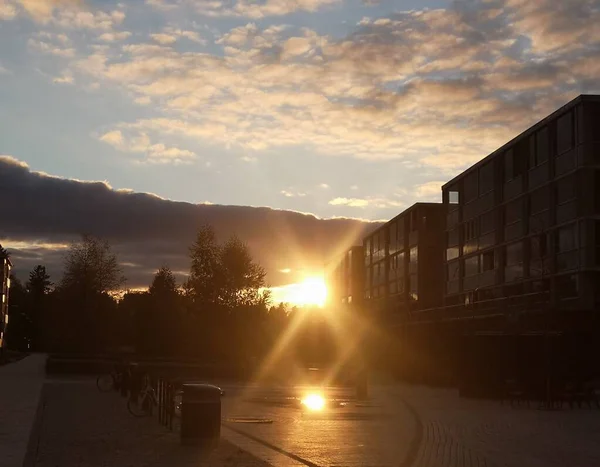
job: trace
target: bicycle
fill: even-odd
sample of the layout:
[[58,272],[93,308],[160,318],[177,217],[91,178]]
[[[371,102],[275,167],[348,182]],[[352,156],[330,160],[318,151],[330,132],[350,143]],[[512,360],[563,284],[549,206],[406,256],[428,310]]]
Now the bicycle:
[[144,382],[142,388],[138,393],[131,396],[127,403],[128,410],[133,416],[138,417],[152,416],[154,406],[158,406],[158,401],[155,389],[151,386],[148,376],[143,377]]

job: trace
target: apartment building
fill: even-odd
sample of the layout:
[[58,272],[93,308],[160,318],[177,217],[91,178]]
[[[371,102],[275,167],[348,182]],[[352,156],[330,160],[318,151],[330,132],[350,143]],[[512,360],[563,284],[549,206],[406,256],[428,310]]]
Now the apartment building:
[[5,336],[8,323],[8,304],[10,284],[10,273],[12,266],[9,258],[0,254],[0,350],[4,347],[5,341]]
[[466,305],[474,302],[545,292],[553,309],[590,311],[600,306],[600,96],[582,95],[562,107],[447,183],[443,187],[443,204],[446,210],[445,306]]
[[445,205],[438,203],[417,203],[412,206],[364,238],[363,243],[365,277],[364,286],[364,296],[366,304],[370,310],[381,312],[399,313],[442,305],[444,292],[443,275]]

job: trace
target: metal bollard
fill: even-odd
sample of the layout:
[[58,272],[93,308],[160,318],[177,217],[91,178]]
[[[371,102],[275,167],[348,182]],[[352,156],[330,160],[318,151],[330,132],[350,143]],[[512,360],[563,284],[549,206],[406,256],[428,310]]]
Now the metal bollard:
[[220,436],[221,414],[221,390],[216,386],[205,384],[190,384],[183,384],[183,399],[181,421],[181,443],[200,445],[213,448],[217,446]]

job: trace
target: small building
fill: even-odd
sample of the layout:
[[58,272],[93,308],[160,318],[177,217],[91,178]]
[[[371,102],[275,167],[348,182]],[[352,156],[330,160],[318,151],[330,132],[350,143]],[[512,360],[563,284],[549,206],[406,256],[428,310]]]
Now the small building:
[[12,266],[10,259],[5,255],[0,255],[0,349],[3,349],[5,345],[7,325],[9,320],[8,309],[10,284],[10,274]]
[[416,203],[363,239],[365,274],[365,298],[366,306],[375,312],[396,315],[415,310],[443,305],[444,292],[443,283],[444,274],[443,263],[444,259],[445,205],[438,203]]
[[327,299],[328,305],[333,307],[360,310],[363,304],[364,288],[364,269],[363,265],[364,259],[363,250],[363,246],[353,246],[344,252],[341,256],[330,262],[327,268]]

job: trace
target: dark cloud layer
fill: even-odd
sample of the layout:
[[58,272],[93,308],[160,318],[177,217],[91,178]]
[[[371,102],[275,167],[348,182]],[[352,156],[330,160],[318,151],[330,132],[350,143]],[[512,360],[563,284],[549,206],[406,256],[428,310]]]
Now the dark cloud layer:
[[[32,171],[25,165],[12,158],[0,157],[0,197],[2,208],[0,220],[0,237],[11,252],[19,275],[24,278],[29,269],[40,262],[46,264],[56,280],[60,275],[64,249],[61,245],[76,239],[85,232],[108,239],[117,251],[126,273],[129,287],[143,286],[148,284],[155,269],[166,264],[176,271],[188,271],[187,251],[198,228],[205,224],[213,225],[221,241],[234,233],[248,243],[255,257],[267,269],[269,283],[274,286],[297,281],[303,271],[318,272],[329,257],[342,247],[360,241],[365,232],[377,225],[350,219],[319,219],[313,215],[263,208],[240,206],[200,205],[170,201],[148,194],[114,190],[108,184],[100,182],[84,182],[59,178]],[[283,273],[279,270],[290,268],[292,273]]]

